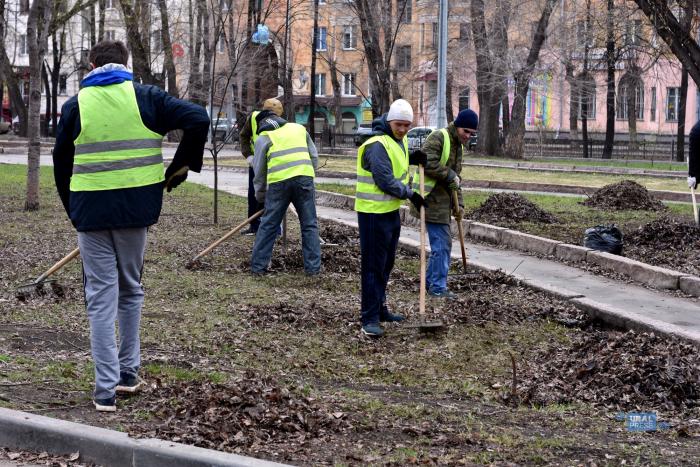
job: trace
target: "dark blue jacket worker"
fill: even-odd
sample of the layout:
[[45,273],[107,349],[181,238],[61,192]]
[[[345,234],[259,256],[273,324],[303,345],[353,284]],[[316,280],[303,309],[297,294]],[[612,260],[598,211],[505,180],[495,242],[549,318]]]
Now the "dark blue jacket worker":
[[[127,67],[128,51],[122,42],[102,41],[90,50],[89,59],[93,69],[82,81],[79,93],[64,104],[53,154],[55,180],[58,192],[68,215],[78,232],[78,243],[83,264],[85,296],[95,370],[94,404],[98,411],[116,411],[116,393],[133,393],[139,388],[140,349],[139,326],[144,294],[141,281],[148,225],[156,224],[160,214],[164,187],[169,191],[186,179],[188,170],[200,172],[209,123],[206,111],[200,106],[172,97],[157,87],[135,84]],[[173,160],[165,172],[161,148],[163,136],[174,129],[185,130]],[[119,320],[119,343],[115,335],[115,320]]]
[[373,135],[358,150],[355,210],[358,214],[361,254],[361,321],[363,334],[377,338],[385,334],[379,322],[403,321],[403,316],[391,313],[386,306],[386,287],[393,266],[401,228],[399,210],[404,200],[409,199],[418,209],[425,204],[423,198],[409,188],[409,164],[425,164],[425,155],[419,160],[412,160],[408,153],[406,135],[413,121],[412,107],[407,101],[400,99],[393,102],[388,113],[373,122]]
[[697,178],[700,177],[700,122],[697,122],[692,128],[689,135],[689,151],[688,168],[689,168],[687,181],[690,189],[697,189]]

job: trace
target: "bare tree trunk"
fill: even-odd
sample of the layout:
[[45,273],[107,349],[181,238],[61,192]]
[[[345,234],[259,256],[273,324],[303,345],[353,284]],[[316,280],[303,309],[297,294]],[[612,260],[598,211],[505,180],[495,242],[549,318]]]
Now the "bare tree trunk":
[[448,123],[453,122],[455,118],[454,114],[454,110],[452,100],[452,96],[453,76],[451,72],[448,72],[446,79],[446,118]]
[[43,62],[41,68],[41,78],[45,91],[45,107],[46,111],[44,115],[43,122],[43,129],[40,121],[40,132],[41,136],[45,137],[49,136],[48,132],[49,126],[49,122],[53,111],[52,106],[52,100],[51,85],[49,81],[49,74],[45,62]]
[[314,0],[314,11],[311,58],[311,77],[310,90],[309,113],[307,124],[309,134],[312,140],[315,140],[315,102],[317,90],[316,87],[316,51],[318,39],[318,28],[319,0]]
[[[99,15],[97,35],[97,42],[104,40],[105,27],[105,23],[106,19],[105,16],[106,4],[106,0],[99,0],[98,4],[99,6]],[[93,39],[94,41],[94,36]]]
[[616,59],[615,55],[614,16],[614,0],[607,0],[607,11],[606,26],[607,24],[606,51],[607,79],[606,108],[606,130],[604,146],[602,156],[603,159],[612,159],[613,146],[615,134],[615,71]]
[[626,90],[625,100],[626,100],[629,143],[629,150],[638,150],[637,129],[636,125],[637,117],[636,93],[641,84],[641,75],[639,69],[634,65],[632,65],[629,72],[624,75],[620,80],[618,92],[622,92],[623,86]]
[[[21,93],[18,80],[6,51],[4,40],[0,40],[0,73],[7,87],[13,115],[18,116],[20,124],[20,135],[26,136],[27,132],[27,109],[24,104]],[[6,8],[6,4],[5,0],[0,0],[0,39],[5,38],[5,30],[6,20],[5,16]]]
[[166,0],[158,0],[158,7],[160,12],[161,22],[161,33],[164,56],[164,70],[167,77],[167,88],[168,93],[178,98],[178,95],[176,69],[174,64],[174,60],[170,32],[169,20],[167,10]]
[[142,29],[139,23],[142,17],[149,16],[147,20],[151,21],[148,13],[148,9],[142,0],[137,0],[133,2],[130,0],[119,0],[127,33],[127,42],[131,51],[133,68],[133,73],[135,81],[139,81],[145,84],[155,84],[155,78],[152,73],[150,55],[150,38],[149,29]]
[[51,110],[51,119],[52,127],[54,130],[54,137],[57,126],[57,122],[58,104],[57,99],[59,87],[61,65],[64,51],[65,49],[65,41],[66,37],[65,33],[65,29],[62,29],[57,41],[56,32],[52,33],[52,58],[53,62],[51,72]]
[[578,110],[580,106],[580,88],[576,79],[574,76],[574,67],[572,61],[567,61],[565,66],[566,72],[566,80],[569,84],[570,88],[569,123],[569,134],[570,144],[572,148],[578,146]]
[[524,67],[514,74],[515,88],[512,115],[507,129],[505,124],[506,118],[504,111],[504,132],[506,136],[505,145],[505,155],[511,158],[522,159],[524,151],[526,100],[532,75],[545,39],[550,17],[557,0],[548,0],[541,14]]
[[44,57],[46,53],[48,32],[51,19],[51,8],[48,0],[34,0],[31,6],[27,22],[27,40],[29,56],[30,81],[29,92],[28,139],[27,187],[26,191],[25,210],[34,211],[39,209],[40,144],[40,132],[41,88],[41,73]]
[[[682,69],[679,101],[678,122],[677,133],[676,156],[676,161],[681,162],[685,162],[685,125],[687,106],[688,80],[688,69],[684,66]],[[690,0],[686,0],[681,23],[684,33],[689,33],[691,27],[694,2]]]
[[391,55],[392,50],[383,50],[380,46],[380,25],[382,17],[379,4],[376,0],[355,0],[355,5],[360,23],[360,27],[370,81],[372,112],[375,117],[388,111],[391,101],[391,76],[387,64],[388,60],[385,54]]
[[[337,64],[334,58],[333,60],[329,60],[329,69],[333,90],[334,97],[333,98],[333,105],[335,120],[335,127],[333,131],[334,133],[338,133],[339,128],[342,133],[342,98],[341,85],[338,76]],[[333,141],[335,141],[334,136],[331,136]]]

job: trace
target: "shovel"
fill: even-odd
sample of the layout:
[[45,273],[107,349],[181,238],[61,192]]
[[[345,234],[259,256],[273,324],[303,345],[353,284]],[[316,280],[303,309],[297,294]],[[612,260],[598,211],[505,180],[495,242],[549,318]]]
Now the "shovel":
[[48,277],[60,269],[66,264],[79,255],[79,248],[76,248],[55,264],[45,272],[36,278],[33,282],[19,286],[16,291],[16,295],[18,299],[24,299],[33,294],[37,294],[41,292],[45,283],[50,282],[53,290],[59,290],[62,288],[51,281],[45,281]]
[[700,225],[700,221],[699,216],[697,204],[695,190],[694,188],[691,188],[691,195],[693,207],[694,218],[696,225]]
[[193,267],[197,260],[207,254],[217,246],[235,234],[251,222],[259,217],[264,213],[264,209],[263,209],[254,214],[231,230],[223,236],[214,242],[189,261],[186,266],[188,269]]
[[[444,326],[441,321],[427,322],[425,318],[426,290],[426,257],[425,246],[426,240],[425,211],[425,207],[421,207],[420,212],[420,286],[419,309],[419,322],[416,326],[422,333],[435,332],[441,330]],[[421,196],[424,196],[424,167],[419,164],[419,184]]]

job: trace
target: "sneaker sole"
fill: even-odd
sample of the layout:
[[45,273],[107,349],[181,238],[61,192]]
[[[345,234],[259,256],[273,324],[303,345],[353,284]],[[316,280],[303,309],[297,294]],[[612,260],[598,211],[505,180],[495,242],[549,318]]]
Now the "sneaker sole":
[[144,383],[145,382],[141,381],[134,386],[123,386],[117,385],[115,388],[115,392],[125,394],[133,394],[139,391],[141,387]]
[[95,407],[98,412],[116,412],[116,405],[104,406],[106,405],[100,405],[96,403],[94,403]]

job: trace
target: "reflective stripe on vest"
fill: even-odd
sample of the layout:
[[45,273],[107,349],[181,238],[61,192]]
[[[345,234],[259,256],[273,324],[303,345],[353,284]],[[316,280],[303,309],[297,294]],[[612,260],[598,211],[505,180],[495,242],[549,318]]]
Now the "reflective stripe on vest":
[[74,165],[70,185],[70,191],[95,191],[139,187],[158,183],[164,180],[164,170],[161,148],[163,136],[147,128],[142,122],[132,81],[124,81],[123,83],[101,86],[92,86],[81,89],[78,95],[81,131],[74,141],[75,149]]
[[[440,166],[446,166],[449,158],[451,146],[451,142],[448,131],[445,127],[439,130],[443,135],[443,140],[441,158],[439,162]],[[424,176],[424,180],[425,196],[428,196],[434,188],[437,182],[436,180],[428,176]]]
[[315,175],[307,143],[307,131],[302,125],[288,122],[278,129],[262,132],[261,135],[265,135],[270,138],[272,144],[267,153],[267,183],[271,184],[299,176],[307,176],[314,177]]
[[408,168],[409,164],[408,159],[407,141],[405,137],[400,144],[388,135],[378,135],[370,138],[358,149],[356,193],[354,209],[359,212],[372,213],[385,213],[394,211],[400,208],[402,200],[384,192],[376,185],[370,171],[365,170],[362,166],[362,159],[367,146],[376,142],[381,143],[388,155],[391,163],[394,177],[403,184],[407,184],[409,179]]
[[261,112],[257,111],[253,111],[251,114],[251,127],[252,133],[250,141],[251,151],[252,154],[254,154],[254,146],[258,136],[257,133],[257,121],[256,119],[257,115]]

